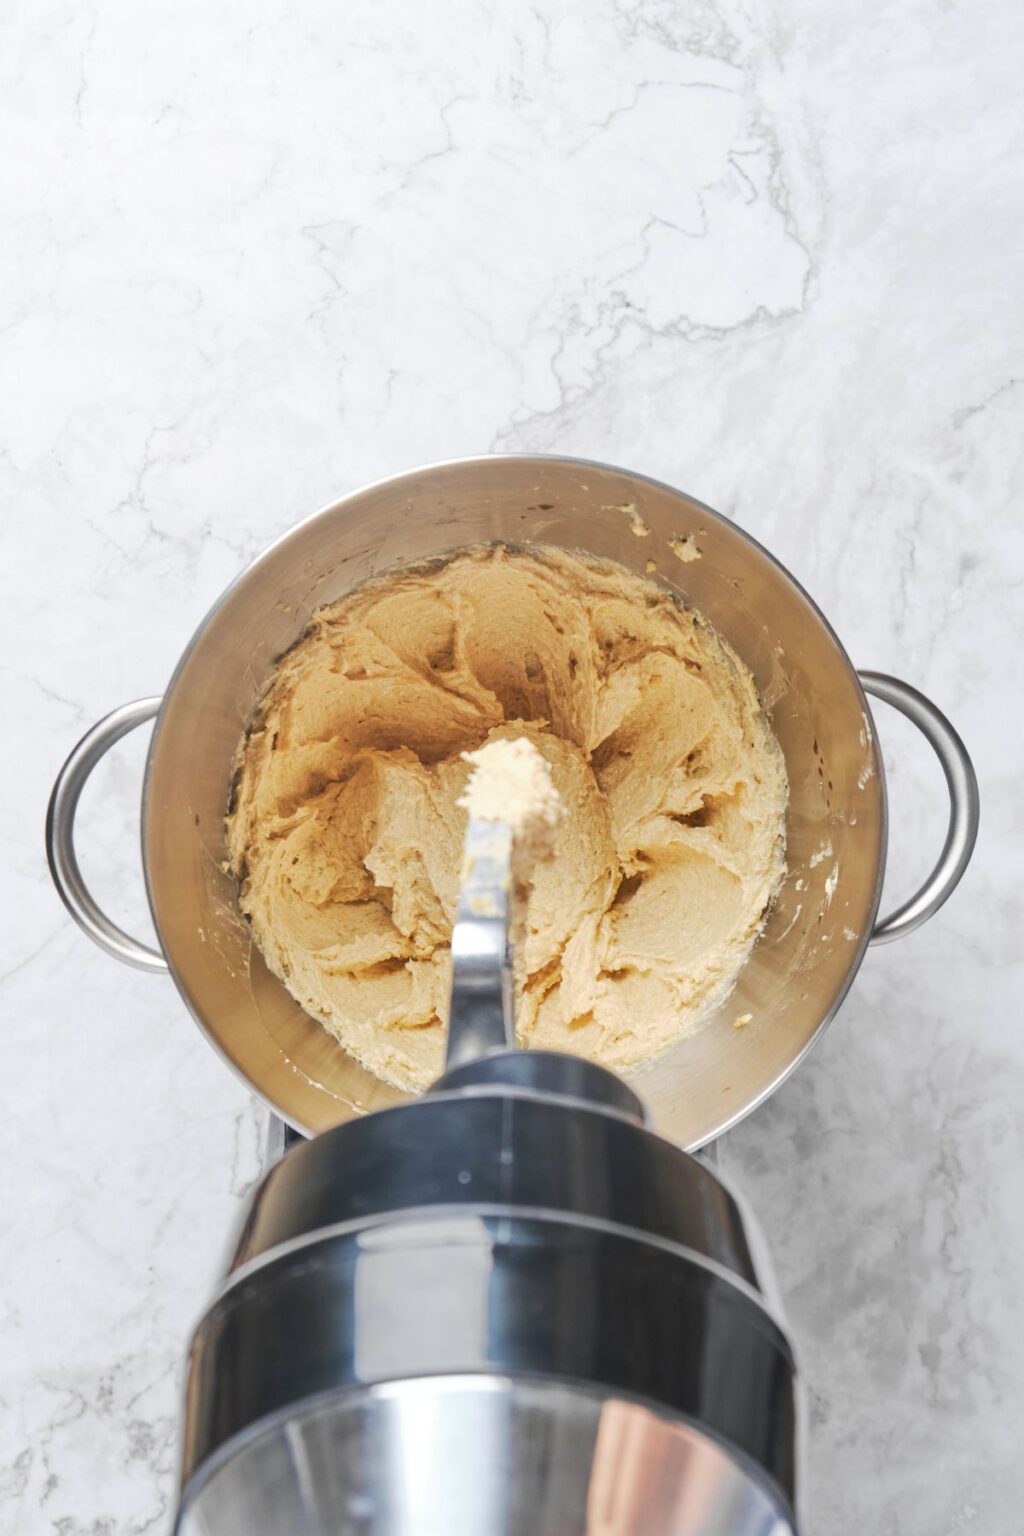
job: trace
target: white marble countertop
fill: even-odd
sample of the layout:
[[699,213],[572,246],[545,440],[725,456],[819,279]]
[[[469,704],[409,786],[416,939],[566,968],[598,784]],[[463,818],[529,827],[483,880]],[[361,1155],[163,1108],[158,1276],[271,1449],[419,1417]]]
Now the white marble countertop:
[[[974,865],[948,908],[912,939],[871,952],[842,1014],[794,1080],[722,1144],[722,1161],[749,1193],[771,1241],[810,1391],[808,1529],[820,1536],[1019,1536],[1024,1482],[1019,1445],[1024,1399],[1020,815],[1024,374],[1020,233],[1024,210],[1024,10],[1013,0],[986,5],[834,0],[543,0],[537,3],[225,5],[38,0],[0,23],[0,476],[4,562],[3,954],[0,1530],[78,1536],[168,1530],[183,1349],[258,1161],[262,1115],[200,1037],[168,981],[119,968],[74,929],[52,891],[42,855],[44,803],[64,753],[93,720],[124,700],[161,690],[188,635],[221,588],[270,537],[349,487],[424,460],[490,450],[564,451],[623,463],[688,488],[765,541],[821,602],[858,664],[902,673],[949,711],[975,755],[983,790],[983,829]],[[131,741],[105,764],[83,801],[82,862],[115,915],[144,928],[136,839],[143,740]],[[894,819],[889,898],[907,893],[937,851],[946,815],[940,772],[903,720],[879,708]]]

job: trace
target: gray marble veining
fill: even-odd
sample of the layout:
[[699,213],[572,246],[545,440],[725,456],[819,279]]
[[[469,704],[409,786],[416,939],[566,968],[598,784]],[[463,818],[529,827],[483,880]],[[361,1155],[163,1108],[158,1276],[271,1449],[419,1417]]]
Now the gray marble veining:
[[[132,6],[127,0],[39,1],[0,18],[0,479],[4,601],[2,1076],[3,1231],[0,1531],[84,1536],[166,1530],[173,1486],[181,1352],[259,1158],[261,1116],[192,1026],[167,981],[118,969],[71,927],[51,889],[40,849],[51,779],[71,742],[107,708],[161,688],[204,609],[260,546],[295,519],[361,482],[421,461],[493,449],[561,451],[613,460],[675,482],[733,517],[786,562],[829,614],[857,664],[900,672],[949,711],[975,754],[984,796],[981,843],[960,892],[919,935],[872,953],[830,1033],[789,1085],[720,1145],[721,1163],[748,1192],[770,1239],[811,1391],[809,1529],[819,1536],[1018,1536],[1024,1480],[1017,1441],[1024,1404],[1020,809],[1024,439],[1024,328],[1019,255],[1024,202],[1024,8],[831,0],[567,0],[422,8],[388,3]],[[136,846],[141,740],[106,763],[83,801],[82,863],[114,915],[145,928]],[[894,901],[928,868],[945,823],[939,771],[902,721],[878,709],[894,814],[889,890]]]

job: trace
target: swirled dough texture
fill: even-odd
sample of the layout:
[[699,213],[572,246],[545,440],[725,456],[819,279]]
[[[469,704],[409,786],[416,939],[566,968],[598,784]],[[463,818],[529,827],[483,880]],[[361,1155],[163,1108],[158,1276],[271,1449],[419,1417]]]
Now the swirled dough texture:
[[519,1042],[582,1054],[617,1070],[637,1067],[692,1030],[728,991],[754,939],[782,870],[786,781],[782,755],[762,713],[751,674],[704,620],[656,585],[614,564],[552,548],[488,546],[377,579],[316,614],[308,632],[280,662],[241,749],[227,840],[243,908],[268,964],[298,1000],[371,1073],[402,1088],[420,1090],[442,1072],[451,950],[466,811],[458,805],[471,768],[460,755],[495,739],[525,737],[544,754],[565,809],[554,857],[537,867],[516,962]]

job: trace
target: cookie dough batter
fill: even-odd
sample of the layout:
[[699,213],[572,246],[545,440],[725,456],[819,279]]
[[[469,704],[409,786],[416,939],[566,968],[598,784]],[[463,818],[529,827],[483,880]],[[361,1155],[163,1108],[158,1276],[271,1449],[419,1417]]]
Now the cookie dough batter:
[[517,962],[517,1034],[522,1044],[576,1052],[619,1070],[638,1067],[697,1026],[731,988],[783,871],[786,770],[747,669],[703,620],[653,583],[617,565],[547,547],[525,551],[496,546],[466,550],[445,561],[380,577],[320,613],[274,674],[240,754],[227,840],[243,908],[266,960],[298,1000],[372,1073],[402,1088],[420,1090],[442,1071],[450,957],[470,767],[462,755],[489,742],[525,738],[544,756],[566,813],[555,831],[555,855],[536,867]]

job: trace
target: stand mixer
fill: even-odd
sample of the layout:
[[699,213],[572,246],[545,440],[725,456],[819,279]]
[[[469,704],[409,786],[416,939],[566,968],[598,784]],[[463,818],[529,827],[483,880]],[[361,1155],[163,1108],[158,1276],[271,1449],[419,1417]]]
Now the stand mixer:
[[[978,784],[964,743],[936,705],[908,683],[882,672],[857,673],[826,618],[791,575],[743,530],[687,494],[615,465],[513,454],[430,465],[351,492],[281,536],[224,592],[183,652],[165,694],[116,708],[85,734],[58,773],[47,817],[47,856],[60,895],[87,935],[119,961],[171,977],[210,1044],[283,1121],[316,1138],[281,1157],[256,1192],[222,1287],[196,1333],[188,1389],[179,1536],[279,1533],[601,1533],[784,1533],[794,1531],[796,1439],[795,1368],[751,1224],[714,1172],[679,1149],[711,1143],[780,1086],[830,1024],[870,947],[907,936],[940,909],[968,866],[978,827]],[[637,1094],[596,1065],[513,1048],[504,884],[458,914],[447,1070],[426,1096],[409,1101],[340,1048],[256,954],[225,855],[224,826],[238,745],[279,658],[301,639],[312,615],[385,570],[492,543],[584,551],[660,581],[703,615],[749,667],[787,764],[786,875],[727,1010],[755,1021],[738,1031],[725,1010],[657,1060]],[[158,946],[123,932],[88,892],[74,849],[80,791],[97,762],[124,734],[156,716],[142,799],[142,859]],[[867,694],[904,713],[936,751],[949,791],[949,823],[935,868],[898,910],[878,916],[888,838],[884,762]]]
[[736,1199],[708,1167],[650,1131],[641,1099],[613,1074],[583,1059],[515,1047],[510,933],[515,936],[514,826],[470,816],[453,946],[453,980],[445,1074],[422,1099],[355,1119],[292,1147],[269,1171],[250,1203],[224,1282],[194,1335],[188,1378],[178,1536],[485,1536],[788,1536],[796,1531],[797,1387],[793,1354],[775,1307],[755,1231]]

